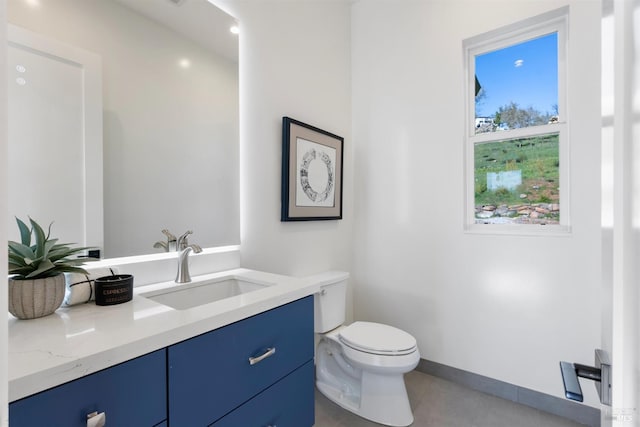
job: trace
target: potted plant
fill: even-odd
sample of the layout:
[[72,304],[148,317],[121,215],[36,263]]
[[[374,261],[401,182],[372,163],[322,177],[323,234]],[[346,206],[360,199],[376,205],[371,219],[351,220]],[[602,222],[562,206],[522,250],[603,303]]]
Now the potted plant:
[[91,248],[83,247],[72,248],[69,244],[58,244],[58,239],[50,238],[51,227],[53,223],[49,225],[47,235],[37,222],[30,218],[31,229],[20,219],[16,218],[21,237],[21,243],[13,241],[8,241],[8,271],[10,275],[8,281],[9,291],[8,308],[10,313],[21,319],[31,319],[49,315],[59,308],[63,300],[65,292],[65,283],[64,272],[75,272],[87,274],[85,270],[80,267],[88,258],[75,258],[76,254]]

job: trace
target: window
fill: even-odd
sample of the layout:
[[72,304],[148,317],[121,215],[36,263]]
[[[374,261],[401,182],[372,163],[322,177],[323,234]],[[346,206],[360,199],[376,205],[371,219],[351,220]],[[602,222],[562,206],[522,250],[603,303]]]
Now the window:
[[519,231],[536,233],[542,230],[567,231],[569,223],[568,206],[567,121],[568,115],[565,97],[566,43],[568,8],[564,8],[488,33],[465,40],[463,44],[466,69],[466,121],[465,142],[466,164],[466,228],[473,231]]

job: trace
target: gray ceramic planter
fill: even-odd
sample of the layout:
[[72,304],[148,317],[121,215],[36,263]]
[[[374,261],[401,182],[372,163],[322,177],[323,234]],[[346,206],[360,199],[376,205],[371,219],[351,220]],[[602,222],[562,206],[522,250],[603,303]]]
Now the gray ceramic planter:
[[60,274],[49,278],[17,280],[12,278],[8,278],[8,310],[11,314],[20,319],[32,319],[46,316],[51,314],[61,306],[65,293],[65,279],[64,274]]

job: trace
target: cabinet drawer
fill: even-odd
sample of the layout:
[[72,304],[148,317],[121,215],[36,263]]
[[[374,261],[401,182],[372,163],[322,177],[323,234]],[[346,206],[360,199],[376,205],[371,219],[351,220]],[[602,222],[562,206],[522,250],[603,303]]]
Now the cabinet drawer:
[[[168,350],[169,424],[175,427],[187,426],[192,427],[209,425],[231,411],[286,375],[313,358],[313,297],[310,296],[172,346]],[[273,353],[260,360],[259,356],[268,354],[268,349],[275,349]],[[251,357],[261,361],[250,365]]]
[[218,421],[210,427],[267,426],[290,427],[313,427],[315,417],[314,396],[314,366],[312,360],[301,367]]
[[123,427],[149,427],[157,425],[167,418],[166,401],[166,350],[163,349],[87,376],[26,398],[11,403],[9,407],[10,427],[31,427],[38,426],[59,427],[87,427],[86,415],[93,412],[106,412],[107,425]]

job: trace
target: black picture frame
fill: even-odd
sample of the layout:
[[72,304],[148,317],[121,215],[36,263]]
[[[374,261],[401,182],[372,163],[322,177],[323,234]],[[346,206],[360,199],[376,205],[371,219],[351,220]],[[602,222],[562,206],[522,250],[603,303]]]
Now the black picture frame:
[[285,116],[282,122],[282,174],[281,221],[342,220],[342,195],[344,138],[313,126]]

